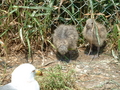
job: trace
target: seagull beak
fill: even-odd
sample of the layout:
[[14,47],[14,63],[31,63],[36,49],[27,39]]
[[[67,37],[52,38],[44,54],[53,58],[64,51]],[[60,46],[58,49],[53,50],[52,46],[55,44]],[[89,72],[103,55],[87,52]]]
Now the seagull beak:
[[40,70],[36,69],[35,72],[36,75],[43,76],[42,72]]

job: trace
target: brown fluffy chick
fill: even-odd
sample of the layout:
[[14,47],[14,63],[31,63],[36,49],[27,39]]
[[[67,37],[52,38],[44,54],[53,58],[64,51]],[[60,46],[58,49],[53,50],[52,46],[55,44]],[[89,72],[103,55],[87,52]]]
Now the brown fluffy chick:
[[[83,33],[84,38],[88,41],[90,45],[90,49],[88,55],[90,54],[92,50],[92,46],[95,45],[97,48],[97,56],[99,56],[99,52],[100,48],[103,44],[107,36],[107,32],[105,26],[97,22],[93,19],[88,19],[86,22],[86,24],[84,28],[82,33]],[[98,29],[98,38],[97,37],[96,32]],[[99,37],[99,41],[100,41],[98,44],[98,39]]]
[[65,55],[69,50],[75,50],[77,48],[78,34],[78,33],[75,26],[69,25],[62,25],[58,26],[54,31],[53,38],[53,43],[57,49],[57,50],[61,55]]

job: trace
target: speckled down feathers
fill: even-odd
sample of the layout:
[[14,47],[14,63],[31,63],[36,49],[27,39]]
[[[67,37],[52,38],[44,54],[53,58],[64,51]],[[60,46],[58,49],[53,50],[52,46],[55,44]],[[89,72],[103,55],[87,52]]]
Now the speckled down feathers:
[[53,43],[56,47],[59,53],[63,55],[65,54],[70,50],[75,50],[77,48],[78,34],[77,30],[76,30],[75,26],[69,25],[61,25],[57,27],[54,32],[53,37]]
[[[106,38],[107,34],[107,32],[105,26],[97,22],[93,19],[88,19],[86,22],[86,24],[82,33],[83,33],[84,38],[91,44],[93,44],[98,47],[101,47],[103,44]],[[100,42],[99,44],[98,42],[98,38],[97,40],[95,25],[98,29],[98,34]]]

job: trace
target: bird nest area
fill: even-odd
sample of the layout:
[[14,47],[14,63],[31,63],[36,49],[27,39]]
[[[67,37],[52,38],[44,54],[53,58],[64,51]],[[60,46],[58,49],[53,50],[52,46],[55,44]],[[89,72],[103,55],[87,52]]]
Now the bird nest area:
[[26,59],[26,56],[23,54],[16,54],[18,55],[12,54],[8,55],[6,59],[6,57],[1,57],[0,60],[0,84],[1,86],[6,84],[11,81],[10,80],[12,71],[19,65],[23,63],[30,62],[33,60],[32,64],[38,69],[39,69],[43,72],[43,76],[36,76],[35,78],[39,83],[41,87],[41,90],[115,90],[113,89],[118,90],[120,89],[120,63],[112,57],[105,52],[101,54],[100,55],[98,58],[93,58],[94,55],[89,55],[85,54],[85,48],[83,47],[81,47],[78,49],[79,55],[76,60],[70,60],[69,62],[61,61],[57,59],[55,53],[51,51],[46,54],[41,53],[39,50],[34,53],[36,54],[33,54],[33,59],[30,58]]
[[[118,60],[120,57],[120,5],[118,0],[1,0],[0,3],[0,86],[4,85],[10,82],[11,78],[11,74],[14,69],[21,64],[26,63],[32,63],[35,67],[43,72],[43,76],[36,76],[35,78],[38,82],[40,86],[41,90],[120,90],[120,61]],[[90,44],[89,36],[89,31],[86,39],[82,32],[86,26],[87,29],[89,25],[86,25],[86,21],[90,18],[95,19],[94,24],[92,26],[97,25],[95,22],[99,22],[101,24],[106,27],[107,32],[104,38],[101,36],[105,42],[105,47],[102,41],[103,47],[100,48],[99,57],[94,57],[97,53],[93,51],[95,53],[91,53],[88,56],[89,49],[88,45],[84,42],[88,41]],[[55,46],[57,40],[53,41],[54,31],[60,24],[67,25],[74,25],[76,29],[78,34],[76,43],[75,47],[77,47],[76,53],[73,52],[70,59],[66,57],[59,55],[60,51],[63,49],[66,55],[67,51],[71,50],[74,39],[70,39],[64,40],[67,44],[61,46],[65,46],[65,49],[61,48],[58,54],[55,50],[59,44]],[[99,34],[98,30],[102,30],[95,26],[96,34],[95,32],[96,39],[92,37],[93,41],[98,41],[98,44],[101,38],[99,38]],[[63,32],[62,31],[59,36],[62,37],[68,36],[70,35]],[[99,47],[100,45],[96,45],[96,43],[91,43],[93,44]],[[66,49],[69,45],[71,47]],[[72,43],[68,43],[69,41]],[[71,36],[74,37],[76,36]]]

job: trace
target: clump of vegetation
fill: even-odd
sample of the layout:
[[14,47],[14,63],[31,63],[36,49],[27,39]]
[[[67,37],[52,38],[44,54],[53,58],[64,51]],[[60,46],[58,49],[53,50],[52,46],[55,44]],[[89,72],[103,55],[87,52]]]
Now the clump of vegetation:
[[[119,51],[118,48],[120,47],[118,38],[119,36],[119,22],[120,24],[119,15],[119,4],[118,0],[112,0],[106,1],[104,0],[100,1],[92,0],[94,1],[89,0],[87,1],[79,0],[73,1],[75,0],[66,1],[60,0],[62,1],[56,0],[40,0],[42,1],[36,0],[18,0],[20,1],[12,0],[2,0],[0,6],[0,38],[1,42],[5,44],[6,49],[5,53],[12,53],[12,51],[15,53],[22,52],[28,54],[29,57],[34,50],[48,51],[47,50],[52,46],[52,42],[51,38],[54,30],[59,24],[75,24],[79,33],[79,45],[84,43],[84,40],[81,33],[85,24],[86,19],[91,17],[91,10],[93,15],[94,15],[96,20],[104,24],[107,28],[108,34],[108,38],[107,42],[109,43],[108,46],[112,46],[106,50],[112,51],[110,50]],[[114,41],[111,37],[115,34],[113,26],[117,26],[117,38],[116,36]],[[1,52],[1,56],[3,56],[5,52]],[[3,48],[1,48],[1,51],[3,51]],[[114,45],[110,45],[114,43]],[[117,49],[114,47],[118,47]]]
[[[75,25],[77,28],[79,35],[79,37],[78,46],[85,43],[84,39],[81,33],[82,32],[85,25],[86,20],[92,16],[93,15],[96,20],[105,25],[106,28],[108,33],[106,43],[107,41],[106,50],[108,52],[112,52],[112,55],[117,59],[119,59],[120,55],[120,5],[118,0],[1,0],[0,3],[0,56],[6,56],[7,58],[8,54],[10,54],[25,53],[29,58],[33,52],[34,53],[35,50],[40,50],[42,53],[47,52],[52,45],[52,39],[51,39],[53,32],[58,25],[60,24]],[[42,90],[69,90],[73,89],[74,90],[74,78],[72,77],[74,73],[72,70],[65,72],[62,70],[62,66],[55,66],[57,67],[47,69],[49,70],[44,71],[44,77],[40,77],[40,78],[36,77],[40,84]]]
[[54,90],[52,89],[57,90],[73,90],[75,82],[75,78],[73,77],[74,75],[74,71],[72,70],[65,72],[67,71],[63,70],[62,66],[58,65],[57,66],[50,68],[46,69],[48,70],[43,70],[43,77],[36,77],[37,80],[40,84],[42,90]]

